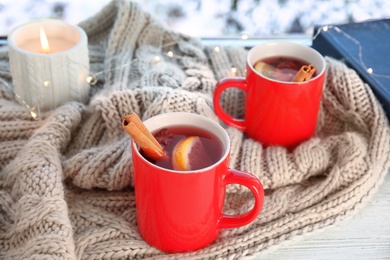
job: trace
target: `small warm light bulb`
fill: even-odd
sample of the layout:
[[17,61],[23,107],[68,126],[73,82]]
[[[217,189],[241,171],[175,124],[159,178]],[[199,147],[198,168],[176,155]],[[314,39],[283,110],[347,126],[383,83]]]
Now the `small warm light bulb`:
[[161,56],[155,56],[155,61],[159,62],[161,58],[159,57]]
[[242,41],[243,40],[247,40],[249,38],[248,35],[244,34],[241,36]]
[[328,31],[329,27],[326,25],[325,26],[324,25],[322,29],[324,32]]
[[99,81],[93,76],[88,76],[86,79],[87,83],[89,83],[90,85],[94,85]]
[[227,76],[234,77],[236,76],[237,68],[233,67],[230,69],[229,75]]
[[172,51],[168,51],[167,54],[167,56],[172,58],[174,56]]
[[37,119],[37,115],[34,111],[30,111],[30,113],[33,119]]
[[43,53],[48,54],[50,51],[49,43],[45,32],[43,28],[41,26],[40,28],[40,39],[42,50]]
[[93,78],[92,76],[88,76],[87,78],[87,82],[90,83],[92,82]]
[[373,73],[373,69],[372,68],[368,68],[367,71],[367,73],[372,74]]
[[219,52],[220,50],[220,49],[217,45],[214,49],[215,52]]
[[50,85],[50,81],[49,80],[45,80],[47,81],[43,81],[45,82],[43,83],[45,87],[48,87]]

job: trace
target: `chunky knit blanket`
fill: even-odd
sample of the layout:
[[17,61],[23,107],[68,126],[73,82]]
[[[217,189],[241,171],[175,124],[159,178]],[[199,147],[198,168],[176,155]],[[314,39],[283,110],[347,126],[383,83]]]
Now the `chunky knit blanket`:
[[[237,76],[244,76],[246,49],[234,47],[203,46],[199,40],[172,31],[133,2],[122,0],[115,0],[93,17],[81,23],[89,38],[91,71],[98,82],[91,87],[89,104],[71,102],[51,111],[40,114],[40,120],[33,120],[25,107],[17,102],[9,72],[7,46],[0,51],[0,134],[0,259],[131,259],[135,258],[172,259],[232,259],[263,254],[304,235],[334,224],[357,212],[378,188],[389,168],[390,156],[390,141],[388,121],[380,105],[369,88],[354,71],[339,61],[327,58],[328,70],[316,135],[290,152],[282,147],[264,147],[233,128],[224,126],[231,138],[231,167],[250,172],[261,180],[266,190],[265,202],[262,212],[252,224],[236,229],[223,229],[218,239],[206,248],[197,251],[180,254],[164,254],[142,240],[137,229],[130,144],[130,138],[121,128],[122,115],[135,111],[144,119],[168,111],[185,111],[204,115],[220,123],[212,108],[212,94],[216,81],[229,75],[235,67]],[[226,214],[247,211],[253,204],[253,198],[248,190],[237,185],[227,187]],[[243,116],[243,92],[228,90],[222,98],[223,107],[238,118]]]

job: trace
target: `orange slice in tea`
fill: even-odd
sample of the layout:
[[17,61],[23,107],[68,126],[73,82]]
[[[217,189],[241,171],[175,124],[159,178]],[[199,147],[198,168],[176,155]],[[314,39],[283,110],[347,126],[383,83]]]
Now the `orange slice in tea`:
[[174,149],[172,153],[172,163],[174,170],[179,170],[184,171],[195,170],[203,168],[211,165],[211,160],[204,146],[200,137],[198,136],[188,136],[178,142]]

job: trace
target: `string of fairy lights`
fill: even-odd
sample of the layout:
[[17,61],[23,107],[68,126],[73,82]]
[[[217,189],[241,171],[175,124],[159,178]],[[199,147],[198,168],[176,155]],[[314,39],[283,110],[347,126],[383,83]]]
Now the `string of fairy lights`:
[[[375,77],[390,78],[390,75],[379,74],[375,72],[375,68],[366,66],[363,57],[363,47],[359,41],[338,27],[331,25],[326,25],[319,28],[310,40],[314,41],[321,33],[326,33],[333,30],[352,42],[357,46],[358,50],[357,56],[359,61],[359,65],[369,74]],[[34,104],[28,104],[19,94],[14,91],[12,86],[5,80],[0,77],[0,88],[2,87],[12,91],[19,104],[23,106],[33,119],[37,120],[41,119],[39,104],[44,97],[42,97],[34,102]],[[92,86],[96,85],[99,81],[98,76],[114,70],[123,69],[124,66],[129,66],[137,60],[135,59],[129,63],[113,68],[96,72],[89,71],[89,73],[85,80]],[[168,59],[178,59],[182,58],[179,54],[178,56],[172,48],[167,51],[165,51],[160,55],[156,55],[154,58],[154,63],[159,64],[165,62],[164,55]],[[229,67],[226,76],[229,77],[235,77],[238,69],[234,67]],[[51,87],[51,83],[50,79],[42,81],[42,86],[45,88]],[[214,55],[220,53],[222,46],[213,46]],[[176,44],[175,42],[170,42],[161,47],[161,50],[166,49]],[[8,75],[11,79],[11,73],[8,71],[0,71],[0,75]],[[242,35],[240,39],[243,41],[250,39],[249,35]]]

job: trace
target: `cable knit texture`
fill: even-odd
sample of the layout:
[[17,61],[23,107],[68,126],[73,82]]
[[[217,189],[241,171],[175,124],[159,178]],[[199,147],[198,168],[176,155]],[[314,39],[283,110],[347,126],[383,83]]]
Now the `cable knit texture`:
[[[218,52],[211,46],[203,46],[199,40],[174,32],[138,6],[135,2],[117,0],[110,3],[97,14],[79,25],[88,33],[91,69],[98,81],[91,89],[88,105],[72,102],[41,115],[42,120],[34,121],[24,107],[16,102],[16,98],[5,82],[11,87],[7,46],[0,50],[0,119],[0,259],[127,259],[142,258],[165,259],[231,259],[263,254],[304,235],[334,224],[357,212],[378,188],[388,170],[390,159],[389,126],[384,112],[368,86],[359,78],[356,72],[337,60],[326,58],[328,69],[316,135],[290,152],[282,147],[264,147],[233,128],[223,125],[231,138],[231,167],[250,172],[261,180],[266,190],[265,202],[262,212],[252,224],[236,229],[224,229],[214,243],[199,251],[171,255],[162,253],[142,240],[137,229],[131,156],[130,138],[121,128],[122,115],[135,111],[143,120],[163,112],[184,111],[200,114],[220,122],[212,110],[212,94],[216,81],[229,75],[231,67],[237,68],[236,75],[243,76],[247,50],[237,47],[221,47]],[[246,212],[254,204],[250,191],[238,185],[231,185],[227,187],[226,213]],[[233,89],[226,92],[221,99],[224,109],[237,117],[243,117],[244,93]]]

